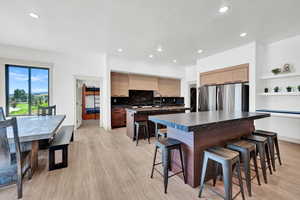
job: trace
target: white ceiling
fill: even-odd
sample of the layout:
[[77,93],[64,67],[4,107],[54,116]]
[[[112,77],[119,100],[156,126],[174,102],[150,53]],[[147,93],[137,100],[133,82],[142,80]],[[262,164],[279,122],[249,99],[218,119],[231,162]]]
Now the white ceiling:
[[[148,54],[155,54],[151,62],[162,62],[171,63],[173,59],[177,60],[177,65],[186,65],[195,63],[196,58],[206,56],[256,40],[264,42],[274,41],[295,35],[300,33],[300,0],[228,0],[230,7],[229,12],[224,15],[219,14],[218,10],[225,0],[47,0],[0,0],[0,43],[46,50],[62,51],[105,52],[112,55],[119,55],[127,58],[143,60],[150,60]],[[35,12],[41,17],[37,20],[28,16],[29,12]],[[164,51],[160,54],[155,50],[160,43]],[[248,32],[247,37],[243,38],[238,36],[243,32]],[[197,49],[204,49],[204,54],[197,54]],[[117,52],[118,47],[125,50],[121,53]]]

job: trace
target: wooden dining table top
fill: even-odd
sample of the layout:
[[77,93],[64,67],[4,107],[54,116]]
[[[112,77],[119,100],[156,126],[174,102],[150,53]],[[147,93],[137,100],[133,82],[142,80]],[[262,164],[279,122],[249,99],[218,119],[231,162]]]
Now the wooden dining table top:
[[[54,136],[54,135],[66,117],[65,115],[56,115],[52,116],[35,116],[17,117],[17,120],[18,130],[20,142],[25,142],[36,141],[45,139],[49,139]],[[9,142],[14,142],[14,138],[12,128],[8,128],[7,131],[7,135]]]

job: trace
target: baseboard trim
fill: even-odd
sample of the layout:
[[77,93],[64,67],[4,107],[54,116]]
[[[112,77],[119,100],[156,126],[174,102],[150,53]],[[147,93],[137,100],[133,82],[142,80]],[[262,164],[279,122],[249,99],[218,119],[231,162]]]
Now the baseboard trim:
[[300,144],[300,139],[291,138],[283,136],[278,136],[278,139],[284,141],[297,144]]

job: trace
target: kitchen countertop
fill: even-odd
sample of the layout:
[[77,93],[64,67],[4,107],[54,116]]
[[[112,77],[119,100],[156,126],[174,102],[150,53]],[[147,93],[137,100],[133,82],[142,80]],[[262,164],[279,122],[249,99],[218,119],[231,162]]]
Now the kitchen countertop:
[[162,107],[147,107],[141,108],[143,107],[136,108],[130,107],[132,108],[126,108],[127,111],[137,113],[146,113],[158,111],[168,111],[185,110],[189,110],[191,109],[183,106],[164,106]]
[[163,115],[149,116],[149,120],[153,122],[158,123],[170,127],[178,129],[189,132],[201,128],[211,125],[215,125],[215,124],[233,121],[246,119],[251,120],[262,119],[260,118],[270,117],[270,114],[245,112],[241,112],[229,113],[221,111],[209,111],[207,112],[199,112],[187,113],[173,114]]

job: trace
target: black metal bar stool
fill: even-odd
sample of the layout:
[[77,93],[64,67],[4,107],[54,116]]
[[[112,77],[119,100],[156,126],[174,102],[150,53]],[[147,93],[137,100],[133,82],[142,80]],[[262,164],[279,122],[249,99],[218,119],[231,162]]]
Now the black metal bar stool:
[[[244,137],[245,140],[252,142],[255,144],[258,151],[257,150],[260,160],[261,167],[263,174],[264,181],[267,185],[267,174],[266,172],[268,167],[271,175],[272,173],[271,164],[270,159],[268,141],[267,143],[267,138],[259,136],[253,135],[248,136]],[[267,162],[267,166],[266,164]]]
[[[251,197],[252,195],[251,184],[251,180],[255,178],[256,176],[258,184],[259,185],[261,185],[260,182],[259,174],[257,165],[256,152],[256,145],[250,142],[243,140],[237,140],[239,141],[232,142],[227,144],[227,148],[239,152],[240,156],[240,160],[241,160],[243,165],[246,183],[247,188],[249,196]],[[252,178],[251,177],[251,164],[250,166],[251,158],[253,161],[256,175]]]
[[[200,199],[205,185],[205,177],[208,164],[208,160],[212,160],[216,166],[217,163],[217,166],[221,165],[222,167],[225,192],[225,196],[222,195],[215,191],[216,190],[211,189],[211,191],[215,193],[221,197],[226,200],[231,200],[235,198],[241,193],[242,197],[243,200],[245,199],[242,179],[240,165],[239,153],[235,151],[228,149],[220,147],[213,147],[204,151],[203,164],[201,178],[199,195]],[[238,177],[240,189],[240,190],[233,198],[232,189],[232,185],[233,169],[235,169]],[[216,177],[215,176],[214,183],[215,184]]]
[[158,139],[161,137],[166,138],[167,136],[167,128],[162,128],[164,129],[158,129],[157,132]]
[[158,128],[159,125],[156,123],[155,124],[155,136],[157,140],[161,137],[166,138],[167,136],[167,128]]
[[[262,137],[266,137],[269,145],[269,147],[272,165],[274,171],[276,171],[275,162],[276,159],[278,159],[280,165],[282,165],[281,160],[279,146],[278,142],[277,133],[268,131],[260,130],[256,130],[252,133],[255,135],[262,136]],[[276,154],[275,151],[275,147],[276,149]]]
[[[161,175],[164,177],[164,192],[167,193],[168,179],[169,178],[178,174],[183,173],[184,183],[186,183],[186,179],[184,167],[183,162],[183,158],[181,146],[181,142],[175,139],[169,138],[164,138],[155,142],[155,150],[152,168],[151,174],[151,178],[153,178],[154,169],[155,170]],[[171,151],[173,150],[176,149],[179,151],[181,163],[181,171],[175,173],[169,176],[169,170],[171,165],[169,156]],[[158,163],[156,163],[156,158],[158,149],[161,149],[162,153],[162,158],[163,158],[162,162]],[[154,167],[159,164],[163,164],[163,174],[158,170]]]
[[144,131],[144,139],[148,138],[148,142],[150,145],[150,134],[148,128],[148,121],[137,121],[133,124],[135,124],[135,130],[136,128],[135,134],[135,138],[134,136],[133,140],[136,139],[136,145],[137,147],[140,135],[140,129],[143,129]]

